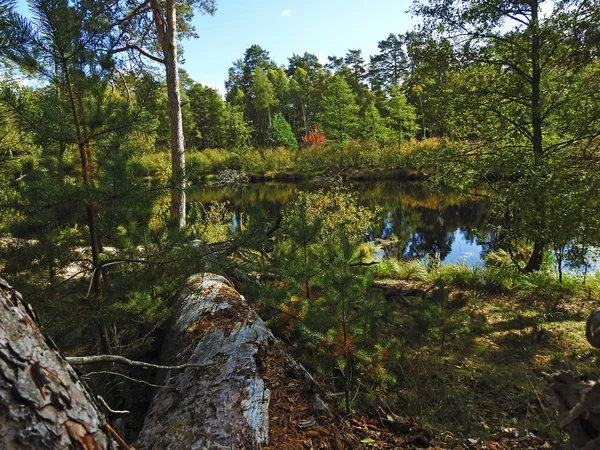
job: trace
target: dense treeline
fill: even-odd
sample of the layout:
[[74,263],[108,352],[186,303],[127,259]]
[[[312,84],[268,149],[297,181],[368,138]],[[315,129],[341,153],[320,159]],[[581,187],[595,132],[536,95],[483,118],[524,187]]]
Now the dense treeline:
[[[444,89],[444,78],[450,73],[460,71],[448,40],[439,41],[421,30],[400,35],[391,34],[379,43],[380,53],[365,61],[360,50],[349,50],[344,57],[330,56],[328,64],[322,65],[315,54],[291,55],[286,66],[278,64],[270,58],[268,51],[257,45],[250,46],[229,70],[224,102],[216,90],[190,82],[185,91],[190,98],[190,117],[187,124],[192,139],[188,145],[199,149],[220,147],[230,149],[245,145],[261,147],[282,145],[293,148],[316,127],[323,131],[329,142],[342,144],[351,139],[374,142],[380,145],[398,143],[416,136],[423,137],[448,136],[448,128],[444,112],[446,99],[440,95]],[[289,125],[296,141],[286,138],[272,139],[272,133],[279,135],[283,122],[272,124],[279,113]],[[237,126],[230,128],[229,133],[222,133],[223,125],[233,110],[242,114],[246,124],[234,118]],[[237,137],[227,142],[226,135]],[[199,132],[195,140],[193,132]]]
[[[417,135],[430,137],[445,135],[444,126],[435,122],[435,118],[423,119],[425,115],[433,115],[434,106],[421,99],[422,88],[414,78],[388,74],[387,66],[400,63],[396,54],[388,55],[386,48],[396,46],[395,53],[401,53],[402,71],[407,70],[406,43],[397,36],[391,35],[380,43],[382,54],[372,58],[371,65],[365,63],[360,50],[350,50],[345,58],[330,57],[330,63],[323,66],[314,54],[294,55],[289,58],[288,66],[279,66],[271,60],[267,51],[256,45],[251,46],[229,71],[225,100],[216,89],[197,84],[182,69],[180,73],[183,95],[183,111],[184,131],[188,150],[203,150],[209,148],[238,149],[244,147],[275,147],[282,146],[294,149],[305,142],[312,129],[323,133],[327,140],[341,145],[351,139],[358,139],[380,145],[400,143]],[[166,123],[159,129],[160,139],[159,144],[167,145]],[[425,128],[417,126],[417,119],[422,123],[431,123]]]
[[[359,49],[350,49],[344,57],[332,56],[324,67],[312,53],[288,57],[287,65],[278,65],[259,45],[250,46],[228,71],[225,99],[215,90],[196,83],[180,69],[175,93],[172,85],[173,71],[163,47],[171,11],[149,1],[136,8],[127,3],[71,2],[64,0],[37,0],[31,3],[31,22],[15,13],[11,1],[2,1],[0,26],[4,32],[0,47],[6,74],[2,81],[0,134],[3,234],[22,238],[40,252],[33,259],[52,281],[74,255],[66,256],[82,246],[91,248],[92,291],[102,298],[105,248],[140,250],[148,247],[151,232],[155,243],[174,238],[165,231],[169,222],[186,235],[199,228],[195,223],[184,229],[186,214],[179,211],[186,179],[200,178],[229,167],[245,172],[292,171],[314,172],[355,168],[414,168],[447,185],[468,188],[487,180],[496,212],[497,242],[518,260],[520,248],[533,244],[523,270],[540,269],[546,249],[554,250],[558,258],[584,259],[588,248],[597,241],[598,152],[600,129],[600,104],[598,94],[599,9],[594,1],[555,1],[552,14],[542,17],[539,1],[491,4],[476,1],[415,3],[414,12],[424,18],[423,25],[403,35],[392,34],[379,42],[379,52],[366,60]],[[189,23],[194,8],[213,14],[215,2],[203,1],[179,5],[179,30],[184,36],[194,32]],[[165,218],[164,188],[171,191],[171,219]],[[24,75],[32,82],[26,86],[10,80]],[[160,75],[158,63],[165,64],[172,79]],[[187,175],[180,146],[186,142]],[[166,151],[171,148],[170,169]],[[415,136],[425,142],[411,143]]]

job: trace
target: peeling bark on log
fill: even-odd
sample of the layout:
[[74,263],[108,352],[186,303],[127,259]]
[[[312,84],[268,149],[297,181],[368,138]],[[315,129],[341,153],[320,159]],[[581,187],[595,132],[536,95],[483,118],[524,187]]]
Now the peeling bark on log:
[[42,329],[31,310],[23,304],[21,296],[0,277],[0,448],[8,450],[27,449],[74,449],[95,450],[120,448],[106,423],[105,417],[98,409],[88,389]]
[[328,408],[321,398],[317,384],[306,370],[285,353],[280,344],[257,315],[224,277],[209,274],[193,277],[190,285],[179,297],[163,350],[162,364],[177,365],[188,363],[201,366],[180,371],[169,371],[161,376],[157,383],[165,387],[157,389],[136,446],[142,449],[164,448],[173,449],[242,449],[361,448],[360,443],[353,438],[342,419]]

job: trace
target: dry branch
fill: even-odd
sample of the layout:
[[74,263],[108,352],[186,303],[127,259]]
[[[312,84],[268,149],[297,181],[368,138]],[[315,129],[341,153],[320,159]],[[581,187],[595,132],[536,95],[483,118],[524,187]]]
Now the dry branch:
[[203,367],[198,364],[184,364],[172,366],[167,366],[132,360],[118,355],[94,355],[96,356],[72,357],[68,357],[66,358],[69,363],[73,365],[86,365],[100,363],[115,363],[137,368],[164,370],[179,370],[191,367]]

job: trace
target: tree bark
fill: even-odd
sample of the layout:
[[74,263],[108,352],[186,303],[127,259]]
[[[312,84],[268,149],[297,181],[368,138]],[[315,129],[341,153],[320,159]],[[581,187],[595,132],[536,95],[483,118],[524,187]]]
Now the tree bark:
[[178,72],[177,27],[176,0],[166,0],[166,18],[162,16],[160,5],[157,0],[152,0],[151,4],[153,11],[154,19],[160,44],[163,51],[166,74],[167,91],[172,163],[171,198],[170,216],[172,225],[175,229],[180,230],[186,226],[185,162],[185,150],[181,104],[181,97]]
[[524,271],[528,273],[535,271],[540,270],[541,266],[542,266],[545,247],[544,241],[541,239],[536,239],[533,248],[532,253],[526,266]]
[[[541,98],[541,73],[540,57],[541,39],[539,33],[539,8],[538,1],[535,0],[530,3],[531,9],[531,19],[530,23],[531,33],[531,60],[532,64],[531,89],[531,115],[532,137],[532,145],[534,161],[534,168],[538,173],[537,177],[544,177],[546,172],[539,173],[541,168],[544,155],[543,144]],[[532,254],[525,268],[526,273],[540,270],[543,260],[543,255],[545,248],[545,241],[540,237],[535,240]],[[537,201],[535,205],[536,224],[534,228],[540,234],[545,233],[544,229],[545,193],[540,191],[538,186],[538,192],[535,193]],[[543,187],[543,182],[539,184]]]
[[128,448],[119,446],[104,416],[99,410],[86,386],[44,332],[30,308],[25,306],[20,295],[0,277],[0,448],[7,450],[26,449],[79,449],[92,450]]
[[[307,371],[285,352],[278,341],[227,280],[220,276],[205,274],[194,277],[177,301],[175,315],[169,324],[162,360],[182,364],[160,371],[157,389],[138,440],[140,449],[303,449],[307,448],[360,449],[361,445],[342,419],[323,402],[321,389]],[[80,450],[131,449],[107,423],[86,386],[38,323],[31,309],[24,305],[21,296],[0,278],[0,448],[9,450],[26,449],[76,449]],[[120,358],[109,355],[101,357],[113,362]],[[91,358],[73,361],[85,364]]]
[[540,57],[541,39],[539,33],[539,6],[537,0],[531,1],[531,18],[530,22],[531,34],[531,59],[532,65],[531,88],[531,109],[532,139],[533,153],[537,169],[543,156],[543,142],[542,123],[541,100],[541,73]]
[[136,446],[142,449],[167,448],[176,450],[193,448],[228,449],[361,448],[360,444],[347,432],[343,420],[328,408],[321,398],[318,385],[306,370],[285,353],[280,344],[257,315],[226,279],[217,275],[205,274],[191,278],[190,285],[178,298],[174,317],[171,321],[162,354],[162,364],[175,365],[186,363],[200,365],[180,371],[169,371],[159,376],[156,383],[164,387],[157,389]]

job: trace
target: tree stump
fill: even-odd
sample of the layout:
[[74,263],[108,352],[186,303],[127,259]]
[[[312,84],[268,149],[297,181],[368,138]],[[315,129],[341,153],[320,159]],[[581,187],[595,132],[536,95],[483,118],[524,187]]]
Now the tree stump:
[[[578,377],[566,370],[553,374],[551,388],[558,403],[559,417],[558,425],[570,435],[567,445],[567,450],[595,450],[600,448],[600,384],[596,381],[588,380],[584,377]],[[600,311],[594,311],[589,316],[586,323],[586,338],[593,347],[600,348]]]

